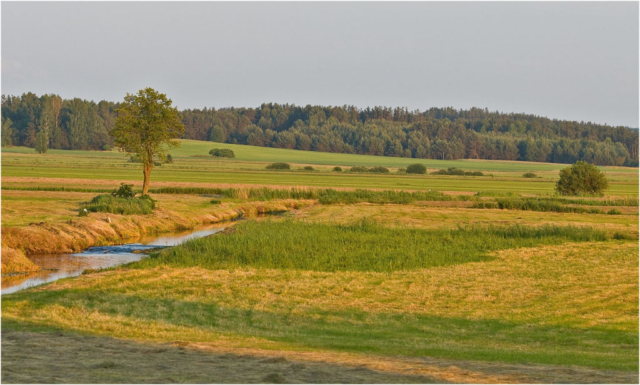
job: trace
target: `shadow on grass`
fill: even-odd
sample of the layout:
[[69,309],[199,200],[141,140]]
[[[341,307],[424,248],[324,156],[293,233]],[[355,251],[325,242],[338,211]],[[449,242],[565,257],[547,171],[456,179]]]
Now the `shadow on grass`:
[[300,361],[288,359],[274,354],[270,356],[242,354],[217,353],[188,348],[187,344],[166,343],[162,344],[133,342],[107,337],[99,337],[55,330],[35,324],[2,320],[2,383],[9,383],[439,383],[444,380],[424,375],[403,374],[396,372],[384,372],[364,367],[357,367],[319,361]]
[[[491,320],[480,320],[405,314],[369,313],[357,310],[325,311],[314,309],[286,309],[278,313],[254,310],[221,307],[216,304],[146,297],[92,290],[62,290],[18,293],[3,298],[2,309],[4,314],[28,319],[32,311],[51,309],[55,306],[111,316],[124,316],[137,327],[120,329],[118,337],[144,339],[153,338],[153,328],[160,324],[174,328],[181,339],[194,342],[213,342],[224,336],[238,339],[255,337],[266,342],[252,341],[251,347],[270,349],[307,350],[321,350],[415,357],[423,356],[462,360],[478,360],[508,363],[574,365],[603,369],[626,370],[638,370],[638,333],[609,329],[531,324]],[[83,325],[81,320],[71,322],[71,329],[80,329]],[[57,325],[44,320],[40,327]]]

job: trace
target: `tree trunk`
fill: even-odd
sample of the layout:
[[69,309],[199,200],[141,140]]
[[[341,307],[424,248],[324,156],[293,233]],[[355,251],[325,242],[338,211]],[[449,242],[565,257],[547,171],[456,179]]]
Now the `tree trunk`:
[[148,194],[149,187],[150,183],[150,176],[153,165],[151,164],[145,164],[143,170],[144,179],[143,184],[143,188],[142,195],[144,195]]

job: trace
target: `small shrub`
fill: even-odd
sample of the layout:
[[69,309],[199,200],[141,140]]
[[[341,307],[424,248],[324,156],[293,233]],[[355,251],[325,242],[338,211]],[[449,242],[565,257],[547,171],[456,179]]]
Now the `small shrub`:
[[361,166],[355,166],[350,168],[349,172],[354,172],[359,173],[366,172],[369,170],[365,167]]
[[311,166],[306,166],[302,168],[304,169],[302,170],[309,171],[314,171],[314,168]]
[[79,212],[79,216],[82,217],[88,217],[89,215],[89,211],[85,208],[80,208]]
[[341,167],[337,166],[332,169],[335,172],[341,172],[344,170]]
[[614,208],[612,209],[611,209],[606,213],[609,215],[620,215],[623,213],[619,210]]
[[425,166],[421,164],[412,164],[407,167],[406,172],[409,174],[426,174],[427,170]]
[[165,163],[170,164],[174,163],[173,162],[173,159],[171,155],[169,154],[167,154],[165,161]]
[[141,163],[142,161],[138,155],[131,155],[128,161],[130,163]]
[[451,167],[447,169],[441,169],[432,173],[432,175],[447,175],[468,176],[484,176],[484,173],[480,171],[476,171],[472,172],[463,170],[455,167]]
[[290,170],[290,164],[286,163],[273,163],[271,164],[266,166],[265,168],[269,170]]
[[403,174],[407,173],[407,169],[405,168],[398,168],[397,173],[399,174]]
[[153,164],[155,167],[159,167],[163,165],[163,163],[159,161],[154,161]]
[[111,151],[111,147],[107,144],[106,143],[103,147],[103,150],[106,151]]
[[216,157],[235,158],[235,156],[234,152],[230,149],[219,149],[215,148],[211,150],[210,149],[209,155]]
[[211,204],[218,205],[222,203],[222,201],[217,199],[213,199],[212,201],[211,199]]
[[522,177],[527,178],[537,178],[537,175],[535,173],[531,172],[527,172],[523,174]]
[[89,202],[81,205],[80,212],[83,213],[85,208],[88,212],[102,212],[125,215],[140,214],[150,214],[155,207],[155,202],[147,195],[137,198],[123,198],[110,195],[98,195]]
[[129,184],[121,183],[120,187],[113,191],[111,195],[114,197],[122,198],[126,198],[130,199],[135,197],[135,193],[133,189],[133,185]]
[[372,167],[367,170],[368,172],[373,173],[388,173],[390,172],[388,168],[381,166],[375,166],[377,167]]

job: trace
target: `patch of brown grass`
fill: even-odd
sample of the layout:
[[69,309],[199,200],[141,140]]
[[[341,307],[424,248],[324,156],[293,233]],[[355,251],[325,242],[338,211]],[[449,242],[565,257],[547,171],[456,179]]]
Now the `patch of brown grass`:
[[311,201],[284,200],[275,202],[253,202],[242,204],[227,204],[200,210],[198,214],[193,213],[181,214],[161,207],[157,209],[151,215],[121,215],[102,213],[92,213],[90,217],[73,219],[65,222],[41,222],[22,227],[2,227],[2,235],[3,243],[9,248],[22,250],[27,254],[64,253],[77,252],[91,246],[118,243],[147,234],[159,233],[192,228],[202,224],[216,223],[243,217],[250,217],[271,212],[288,211],[314,203]]
[[1,249],[1,271],[2,275],[16,273],[23,273],[39,271],[40,267],[35,264],[31,261],[20,251],[2,244]]

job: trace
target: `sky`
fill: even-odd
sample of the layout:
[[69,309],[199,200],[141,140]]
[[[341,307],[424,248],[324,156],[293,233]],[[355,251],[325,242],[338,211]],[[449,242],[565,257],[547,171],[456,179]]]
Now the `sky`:
[[180,109],[210,107],[256,107],[265,102],[326,105],[385,106],[424,110],[431,107],[484,108],[505,112],[523,112],[554,118],[639,127],[639,2],[400,2],[238,2],[234,3],[208,2],[1,2],[1,93],[10,95],[55,93],[67,98],[120,101],[128,94],[150,86],[168,95]]

